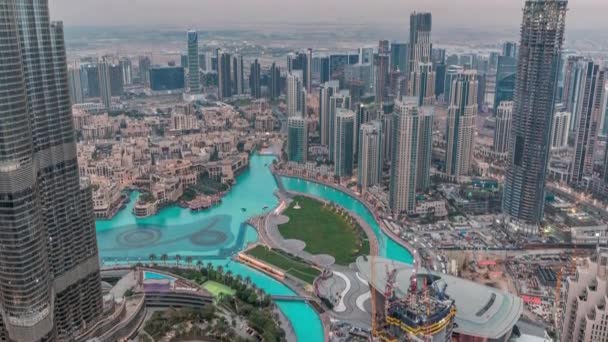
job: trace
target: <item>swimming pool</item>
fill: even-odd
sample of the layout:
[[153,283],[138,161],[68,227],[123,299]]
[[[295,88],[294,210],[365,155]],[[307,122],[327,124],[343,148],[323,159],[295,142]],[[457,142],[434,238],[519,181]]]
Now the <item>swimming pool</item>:
[[163,274],[147,271],[145,271],[144,274],[144,280],[168,280],[173,281],[177,278]]

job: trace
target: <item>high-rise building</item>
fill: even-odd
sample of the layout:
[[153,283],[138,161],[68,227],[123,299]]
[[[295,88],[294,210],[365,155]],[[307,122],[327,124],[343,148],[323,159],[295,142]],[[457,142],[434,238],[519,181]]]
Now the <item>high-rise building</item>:
[[388,93],[389,69],[389,55],[380,53],[374,57],[375,81],[375,102],[379,105],[386,101],[388,97]]
[[451,98],[450,97],[452,92],[451,89],[453,82],[464,69],[464,68],[458,65],[450,65],[447,69],[445,77],[444,90],[444,100],[448,106],[451,102]]
[[569,131],[571,113],[563,111],[556,111],[554,115],[551,137],[551,151],[563,151],[568,147]]
[[81,75],[80,68],[73,67],[68,69],[68,79],[70,99],[72,104],[84,103],[83,91],[81,81]]
[[183,67],[169,66],[156,66],[149,69],[150,87],[150,91],[163,93],[168,92],[182,92],[186,86],[186,82]]
[[280,68],[273,62],[270,69],[270,88],[269,86],[270,98],[271,100],[275,100],[281,96],[281,75]]
[[439,64],[434,64],[435,76],[435,97],[439,97],[439,96],[444,94],[445,81],[446,75],[446,65],[441,63]]
[[405,98],[404,101],[396,100],[395,102],[392,125],[393,132],[392,136],[394,148],[392,152],[392,159],[389,196],[389,204],[394,216],[406,213],[413,213],[415,209],[416,195],[416,180],[418,153],[418,131],[419,125],[418,106],[415,99]]
[[516,59],[518,58],[518,50],[517,43],[512,41],[508,41],[504,43],[503,42],[502,52],[502,56],[503,56]]
[[81,67],[81,73],[85,73],[83,74],[86,75],[86,84],[87,86],[86,97],[91,98],[95,98],[100,96],[99,81],[99,72],[97,64],[87,64],[82,66]]
[[514,93],[517,70],[517,59],[513,57],[503,56],[499,56],[496,75],[495,94],[493,108],[493,112],[496,113],[497,108],[502,101],[512,101]]
[[382,124],[382,144],[383,158],[383,162],[391,162],[393,155],[394,140],[393,137],[394,132],[393,129],[393,113],[386,113],[380,108],[381,113],[380,120]]
[[120,59],[119,64],[120,65],[123,79],[123,84],[125,85],[129,85],[133,84],[133,75],[132,64],[130,59],[126,57],[124,57]]
[[330,138],[332,134],[330,132],[332,125],[331,123],[333,118],[331,116],[330,100],[333,95],[338,92],[339,88],[339,81],[331,81],[325,83],[321,85],[320,89],[319,100],[319,120],[320,136],[321,144],[325,146],[330,146],[331,142]]
[[390,50],[390,44],[388,40],[380,40],[378,46],[378,54],[389,54]]
[[585,68],[586,64],[582,56],[569,56],[566,61],[564,72],[563,88],[562,93],[562,103],[564,104],[565,110],[571,113],[570,130],[572,131],[576,128],[578,103],[580,99],[579,93],[581,93],[580,89],[581,83],[584,77],[583,70]]
[[528,233],[536,233],[544,212],[546,170],[548,165],[551,128],[555,104],[555,97],[562,45],[564,36],[567,0],[527,0],[524,7],[516,87],[514,97],[513,126],[509,152],[503,200],[503,210],[512,228]]
[[391,55],[390,61],[391,67],[391,71],[397,70],[407,74],[408,69],[407,64],[409,46],[405,43],[392,43],[390,50]]
[[0,20],[2,27],[0,70],[0,116],[5,119],[0,128],[0,158],[2,166],[0,170],[0,265],[2,272],[0,279],[1,306],[0,341],[28,341],[71,340],[99,319],[102,312],[101,284],[92,206],[91,188],[79,176],[76,152],[76,144],[70,102],[63,29],[62,22],[50,22],[47,1],[27,2],[12,0],[0,3]]
[[446,173],[449,176],[455,178],[468,175],[470,171],[473,158],[475,123],[478,110],[477,97],[477,89],[478,85],[477,74],[475,70],[466,70],[460,72],[454,80],[451,87],[450,104],[448,108],[447,128]]
[[122,96],[124,93],[124,87],[122,71],[120,64],[109,64],[110,82],[111,96]]
[[[180,66],[185,68],[186,70],[188,67],[188,56],[187,54],[184,54],[180,55]],[[200,59],[199,57],[199,61],[200,63]],[[200,55],[199,56],[200,58]]]
[[499,104],[496,113],[496,126],[494,134],[493,151],[498,154],[506,154],[508,151],[512,125],[513,103],[512,101],[504,101]]
[[[244,78],[243,57],[240,55],[234,55],[232,62],[232,90],[234,95],[240,95],[244,94]],[[259,81],[259,76],[258,79]]]
[[358,167],[358,174],[357,183],[360,191],[365,191],[370,187],[381,182],[382,174],[382,122],[374,120],[361,124],[359,132]]
[[335,119],[334,148],[334,158],[335,176],[342,177],[352,176],[352,173],[354,165],[354,150],[355,144],[354,140],[355,128],[355,114],[352,110],[343,108],[337,108]]
[[110,69],[111,65],[109,61],[104,58],[98,64],[98,75],[99,83],[100,97],[105,109],[108,110],[111,108],[111,101],[112,97],[110,75]]
[[597,256],[587,259],[583,265],[577,267],[575,274],[567,278],[565,287],[566,291],[562,309],[563,317],[561,324],[561,341],[572,341],[591,342],[608,340],[608,310],[606,306],[606,297],[608,293],[608,248],[598,248]]
[[232,94],[231,63],[231,54],[223,52],[218,52],[218,98],[221,100],[229,98],[234,94]]
[[306,54],[306,66],[305,70],[304,83],[307,93],[311,93],[312,89],[312,59],[313,61],[312,53],[312,49],[308,48]]
[[408,56],[409,62],[409,68],[408,72],[411,73],[416,72],[419,68],[418,63],[431,63],[432,44],[431,41],[432,17],[431,13],[419,13],[413,12],[410,17],[410,31],[409,52]]
[[188,88],[190,93],[195,94],[200,93],[201,89],[200,81],[198,41],[198,35],[197,31],[193,30],[189,30],[187,33],[188,66]]
[[299,116],[304,117],[306,113],[306,92],[303,86],[302,79],[302,72],[299,70],[293,70],[287,77],[287,113],[288,117]]
[[577,108],[576,128],[574,131],[574,138],[575,146],[572,164],[571,182],[575,184],[582,185],[592,176],[593,172],[595,148],[600,127],[603,93],[606,80],[606,76],[605,71],[601,69],[600,65],[590,61],[586,61],[583,70],[583,76],[581,83]]
[[300,163],[304,163],[307,161],[308,141],[308,128],[306,120],[300,116],[288,117],[288,131],[287,154],[288,160]]
[[250,89],[250,93],[253,98],[261,98],[262,94],[261,93],[261,68],[259,63],[257,59],[256,58],[250,67],[249,83]]
[[416,190],[424,193],[428,191],[431,185],[430,173],[432,162],[433,136],[434,112],[434,106],[423,106],[418,109],[419,115],[418,139],[417,144],[418,148],[417,157]]
[[408,96],[417,98],[419,106],[434,104],[435,94],[435,74],[432,63],[428,62],[418,62],[417,69],[410,74],[408,90]]
[[[336,134],[336,115],[340,109],[344,109],[351,110],[352,101],[348,90],[339,90],[336,87],[331,98],[330,96],[329,103],[329,146],[330,160],[334,161],[335,154],[336,140],[335,132]],[[333,83],[333,80],[328,83]]]
[[151,61],[149,57],[147,56],[140,56],[138,62],[139,75],[140,79],[140,83],[145,86],[149,86],[150,84],[150,78],[149,71],[151,67]]
[[330,79],[330,58],[327,56],[320,58],[320,66],[319,75],[320,83],[322,84],[329,81]]

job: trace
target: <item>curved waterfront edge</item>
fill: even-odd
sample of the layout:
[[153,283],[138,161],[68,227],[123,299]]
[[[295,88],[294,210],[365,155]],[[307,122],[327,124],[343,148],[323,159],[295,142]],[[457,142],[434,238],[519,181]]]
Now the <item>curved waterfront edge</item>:
[[[373,223],[379,228],[379,232],[385,236],[402,249],[409,255],[410,260],[398,260],[411,264],[413,259],[415,263],[420,263],[419,256],[411,245],[401,239],[380,221],[374,213],[374,209],[367,202],[363,200],[356,194],[350,190],[334,184],[322,182],[318,180],[299,175],[293,175],[280,172],[272,168],[272,173],[276,180],[280,190],[288,192],[292,192],[292,190],[284,188],[281,178],[287,178],[312,183],[321,186],[326,186],[340,192],[346,196],[362,205],[373,220]],[[375,236],[380,243],[382,241],[381,237]],[[369,223],[373,231],[373,225],[369,222]],[[391,258],[390,254],[385,256]],[[302,191],[294,191],[298,193]],[[346,210],[350,209],[342,207]]]

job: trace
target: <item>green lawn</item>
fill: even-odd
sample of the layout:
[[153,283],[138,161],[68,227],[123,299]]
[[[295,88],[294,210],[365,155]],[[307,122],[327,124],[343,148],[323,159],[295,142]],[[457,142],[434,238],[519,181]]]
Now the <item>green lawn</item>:
[[236,292],[236,291],[227,286],[214,281],[208,281],[203,284],[203,288],[210,292],[216,299],[222,295],[228,295],[233,296]]
[[[325,207],[323,203],[306,197],[296,196],[290,206],[284,213],[290,219],[288,223],[279,226],[279,231],[285,239],[297,239],[306,242],[305,251],[314,254],[325,254],[332,255],[335,259],[337,264],[346,265],[355,261],[359,255],[369,255],[369,242],[362,229],[355,224],[348,223],[348,218],[344,217],[332,210],[329,206]],[[300,209],[294,209],[295,204],[299,204]]]
[[310,266],[309,265],[283,253],[269,249],[264,246],[258,245],[246,253],[260,260],[283,270],[293,276],[298,278],[307,283],[312,284],[314,280],[320,273],[320,271]]

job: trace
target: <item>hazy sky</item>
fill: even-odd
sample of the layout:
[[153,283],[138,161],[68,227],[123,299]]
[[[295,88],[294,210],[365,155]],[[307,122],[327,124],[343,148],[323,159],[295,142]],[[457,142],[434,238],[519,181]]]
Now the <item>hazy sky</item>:
[[[452,26],[467,27],[507,27],[518,26],[521,20],[521,9],[524,0],[49,0],[53,20],[62,20],[68,25],[106,25],[119,26],[142,25],[159,25],[183,28],[192,26],[200,29],[211,28],[229,28],[235,23],[256,24],[260,23],[317,22],[329,22],[398,25],[407,25],[410,11],[432,11],[435,27],[444,28]],[[577,29],[608,29],[608,0],[570,0],[567,27]]]

